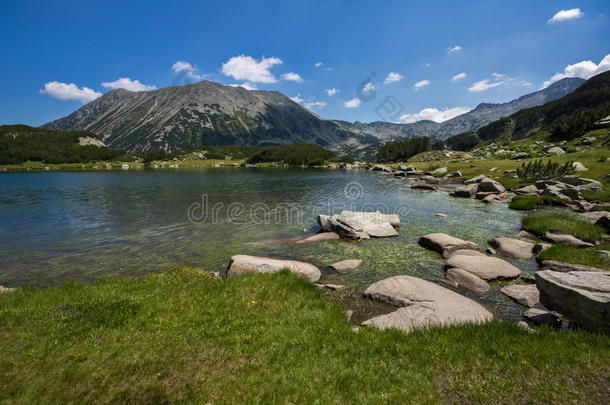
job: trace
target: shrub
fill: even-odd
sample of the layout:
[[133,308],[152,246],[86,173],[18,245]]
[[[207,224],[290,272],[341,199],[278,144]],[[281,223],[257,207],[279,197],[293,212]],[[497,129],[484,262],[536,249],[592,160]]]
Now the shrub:
[[548,160],[546,163],[542,160],[533,160],[535,161],[523,162],[521,166],[517,169],[516,173],[519,178],[529,181],[534,181],[542,179],[547,179],[574,174],[575,170],[573,166],[573,162],[569,161],[562,165],[562,164]]
[[585,220],[573,214],[553,212],[543,212],[545,213],[531,214],[522,218],[522,228],[539,236],[543,236],[548,231],[556,231],[572,235],[575,237],[584,241],[593,242],[600,240],[604,234],[604,230],[600,227]]

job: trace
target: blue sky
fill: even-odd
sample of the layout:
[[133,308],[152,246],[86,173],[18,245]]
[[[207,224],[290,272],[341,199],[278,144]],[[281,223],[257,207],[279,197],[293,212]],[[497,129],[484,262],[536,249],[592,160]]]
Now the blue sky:
[[543,1],[330,1],[205,2],[109,1],[2,1],[0,12],[0,49],[4,58],[0,66],[0,124],[23,123],[36,126],[71,113],[89,100],[116,87],[141,90],[189,82],[203,78],[226,84],[241,84],[263,90],[278,90],[326,118],[366,122],[381,120],[409,122],[423,118],[444,120],[484,102],[504,102],[541,88],[545,82],[567,76],[586,77],[610,68],[610,24],[610,4],[607,0]]

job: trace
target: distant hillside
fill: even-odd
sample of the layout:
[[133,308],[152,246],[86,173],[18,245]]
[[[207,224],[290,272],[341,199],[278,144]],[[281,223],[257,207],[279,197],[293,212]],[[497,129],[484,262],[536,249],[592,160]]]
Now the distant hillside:
[[108,145],[130,151],[163,150],[169,152],[181,152],[203,145],[275,145],[301,143],[317,144],[331,149],[356,151],[371,142],[378,143],[376,139],[368,139],[344,128],[332,121],[323,119],[277,91],[250,91],[240,87],[225,86],[214,82],[202,81],[192,84],[170,87],[148,92],[132,92],[120,89],[111,91],[64,118],[45,124],[44,128],[68,130],[86,130],[99,134]]
[[511,139],[519,139],[527,137],[540,130],[548,131],[554,139],[571,139],[580,136],[597,121],[606,116],[610,113],[610,70],[591,78],[574,92],[554,101],[549,102],[543,105],[518,111],[510,116],[496,121],[479,129],[476,134],[482,141],[505,137]]
[[18,164],[28,161],[39,161],[49,163],[71,163],[109,160],[124,155],[124,151],[114,150],[106,147],[96,134],[85,131],[59,131],[30,127],[26,125],[5,125],[0,127],[0,164]]
[[544,104],[550,101],[558,99],[571,93],[584,83],[585,79],[577,78],[565,78],[542,90],[531,93],[506,103],[494,104],[484,103],[479,105],[471,111],[447,121],[440,123],[426,120],[408,124],[401,124],[382,122],[375,122],[368,124],[358,122],[352,123],[341,121],[335,121],[347,131],[352,131],[362,135],[371,135],[384,140],[402,137],[410,138],[427,136],[434,140],[444,140],[451,136],[470,131],[475,131],[485,125],[523,109]]

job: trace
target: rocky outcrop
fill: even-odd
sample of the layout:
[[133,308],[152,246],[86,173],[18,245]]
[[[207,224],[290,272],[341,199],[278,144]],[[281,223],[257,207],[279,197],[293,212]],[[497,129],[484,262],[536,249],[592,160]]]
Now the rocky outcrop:
[[501,238],[494,238],[488,241],[489,245],[493,247],[498,255],[506,256],[521,259],[529,259],[533,258],[535,244],[533,243],[517,239],[499,237]]
[[473,242],[467,241],[442,233],[435,233],[422,236],[418,241],[420,245],[428,249],[433,250],[447,257],[457,250],[473,250],[481,252],[481,250],[479,246]]
[[539,292],[536,285],[532,284],[524,285],[515,284],[502,287],[500,291],[522,305],[532,308],[540,304],[539,296]]
[[399,236],[395,228],[399,227],[400,221],[399,217],[394,214],[389,215],[376,212],[361,212],[343,211],[341,214],[329,216],[320,214],[317,219],[319,224],[324,231],[337,233],[342,237],[359,240],[374,237],[386,237]]
[[384,165],[376,164],[378,165],[374,165],[371,169],[373,171],[381,171],[390,173],[393,170],[389,167]]
[[536,284],[540,293],[540,300],[546,307],[554,309],[571,320],[576,324],[592,331],[610,333],[610,272],[580,272],[576,271],[565,273],[547,270],[536,272]]
[[401,307],[395,311],[387,314],[374,317],[362,323],[362,325],[376,327],[381,329],[394,328],[409,332],[415,329],[440,326],[446,326],[467,323],[481,323],[493,320],[493,314],[477,302],[428,281],[419,278],[408,276],[396,276],[376,282],[365,290],[364,295],[374,300]]
[[457,268],[449,268],[446,273],[446,281],[451,285],[479,294],[484,294],[490,291],[491,289],[490,285],[486,282],[480,278],[473,274],[461,269]]
[[331,266],[330,267],[339,272],[345,272],[353,270],[360,266],[362,264],[363,260],[359,259],[348,259],[331,264]]
[[518,268],[503,260],[498,258],[485,256],[474,256],[458,255],[454,254],[449,257],[445,264],[445,269],[455,268],[459,268],[477,276],[482,279],[486,280],[505,279],[517,277],[521,272]]
[[292,273],[299,275],[313,282],[319,281],[321,274],[320,269],[308,263],[297,261],[276,259],[245,255],[236,255],[231,257],[229,268],[227,274],[230,277],[261,273],[276,273],[283,269],[287,269]]

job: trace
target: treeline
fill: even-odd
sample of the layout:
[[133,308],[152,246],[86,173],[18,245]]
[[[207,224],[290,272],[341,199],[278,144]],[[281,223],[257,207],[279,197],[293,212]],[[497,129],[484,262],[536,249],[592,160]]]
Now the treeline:
[[571,140],[580,137],[593,127],[595,122],[610,115],[610,70],[591,78],[572,93],[543,105],[521,110],[509,116],[495,121],[481,128],[475,132],[459,134],[449,138],[445,141],[446,145],[458,150],[469,150],[475,147],[478,143],[503,138],[516,140],[525,138],[531,135],[536,131],[549,131],[551,141]]
[[247,163],[253,164],[267,162],[283,162],[290,165],[299,166],[304,165],[309,166],[322,165],[324,161],[335,157],[334,153],[320,146],[305,143],[297,144],[275,146],[257,147],[258,151],[248,158]]
[[380,146],[377,152],[377,160],[381,162],[389,162],[405,160],[412,156],[430,149],[430,139],[427,137],[421,137],[417,138],[409,138],[397,141],[389,142]]
[[116,150],[105,147],[98,147],[90,145],[78,145],[79,137],[88,137],[99,139],[98,135],[85,131],[58,131],[32,127],[25,125],[5,125],[0,127],[0,165],[11,164],[18,164],[28,161],[36,161],[59,164],[68,163],[84,163],[94,161],[103,161],[116,159],[120,157],[127,157],[124,151]]

